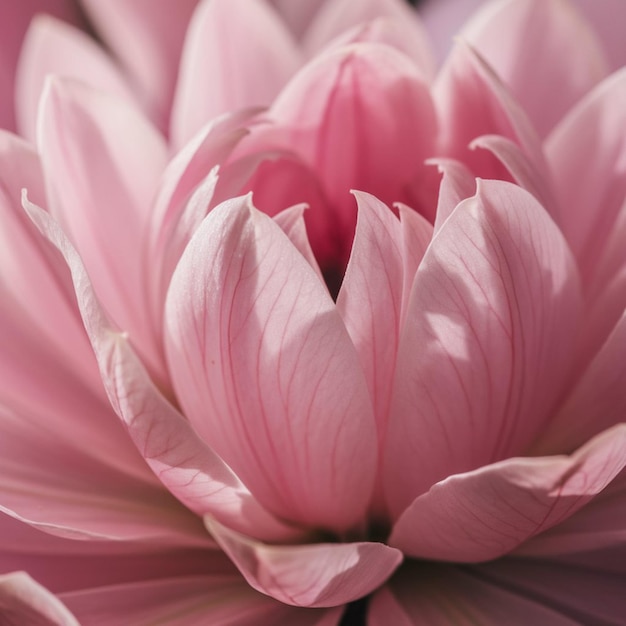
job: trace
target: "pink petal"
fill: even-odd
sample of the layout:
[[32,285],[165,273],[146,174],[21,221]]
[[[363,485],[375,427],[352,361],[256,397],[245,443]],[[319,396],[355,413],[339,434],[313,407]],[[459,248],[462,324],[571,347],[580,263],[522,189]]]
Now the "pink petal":
[[273,546],[260,543],[224,527],[207,518],[207,527],[223,549],[231,558],[252,587],[286,604],[313,608],[336,606],[350,602],[366,595],[378,587],[389,577],[402,561],[402,553],[381,543],[360,542],[356,543],[318,544]]
[[436,233],[462,200],[474,196],[476,192],[476,181],[474,176],[471,172],[462,162],[451,159],[431,159],[427,163],[437,166],[439,172],[443,175],[441,181],[439,190],[436,217],[434,223],[434,229]]
[[16,572],[0,576],[0,613],[4,624],[28,624],[34,626],[79,626],[79,623],[62,602],[55,597],[31,578],[24,572]]
[[76,4],[71,0],[20,0],[20,2],[6,2],[0,3],[0,92],[2,96],[0,100],[0,128],[15,131],[14,109],[15,105],[13,95],[14,86],[17,64],[24,37],[33,16],[42,11],[75,24],[82,23]]
[[[626,607],[623,591],[624,585],[624,577],[610,573],[602,573],[590,568],[581,568],[552,564],[548,562],[531,559],[504,559],[493,563],[476,567],[475,572],[486,582],[509,590],[516,594],[530,598],[572,619],[575,624],[595,624],[618,625],[623,623]],[[553,624],[553,621],[529,620],[525,623]]]
[[379,17],[391,17],[410,24],[414,30],[416,39],[424,37],[421,24],[415,11],[410,8],[400,0],[326,0],[319,8],[312,23],[308,29],[303,41],[303,47],[311,55],[315,54],[330,41],[345,31],[358,25],[372,21]]
[[301,65],[300,53],[288,31],[264,0],[204,0],[194,14],[186,39],[172,115],[171,137],[174,147],[179,148],[210,120],[223,113],[247,107],[269,105],[282,87]]
[[395,367],[403,294],[403,235],[400,223],[388,207],[371,195],[354,191],[359,210],[355,237],[350,259],[337,300],[337,308],[345,324],[351,339],[357,350],[367,382],[374,409],[380,442],[385,431]]
[[174,8],[169,0],[112,0],[105,2],[98,0],[81,0],[96,29],[130,75],[139,99],[144,105],[150,117],[162,131],[168,128],[170,111],[183,43],[188,24],[198,0],[177,0]]
[[326,54],[306,66],[279,95],[269,114],[276,123],[260,129],[241,143],[248,153],[273,148],[296,152],[316,173],[324,187],[335,214],[336,231],[351,239],[355,222],[354,203],[347,190],[354,188],[369,192],[385,202],[403,201],[421,212],[408,188],[413,181],[423,175],[425,158],[432,153],[436,126],[435,114],[428,87],[415,67],[406,56],[383,44],[360,43]]
[[626,195],[626,139],[620,130],[626,123],[626,69],[614,74],[604,81],[571,111],[569,115],[556,127],[546,141],[546,152],[553,175],[558,200],[563,208],[562,228],[576,256],[584,278],[588,280],[598,260],[598,251],[604,247],[611,232]]
[[470,166],[474,174],[485,178],[508,179],[506,171],[490,154],[469,151],[468,147],[471,141],[482,135],[500,135],[516,142],[531,161],[540,169],[544,169],[544,160],[539,140],[525,113],[485,61],[466,43],[458,42],[439,74],[435,83],[433,94],[441,122],[440,151],[443,155],[455,158]]
[[510,459],[463,474],[454,475],[436,484],[426,493],[416,498],[400,517],[394,526],[389,542],[407,554],[420,558],[462,562],[488,561],[506,554],[527,540],[562,522],[602,492],[626,465],[626,425],[620,425],[600,435],[569,457],[539,457]]
[[419,23],[414,20],[409,21],[388,16],[383,16],[360,24],[339,36],[331,42],[328,48],[344,46],[360,42],[380,43],[389,45],[404,53],[413,61],[424,77],[430,81],[434,78],[436,69],[430,43],[424,30]]
[[360,373],[357,356],[328,293],[314,271],[271,219],[255,210],[246,198],[239,198],[214,208],[192,239],[173,277],[166,308],[167,348],[177,392],[186,415],[205,440],[217,451],[263,504],[283,518],[342,530],[360,519],[371,491],[376,459],[376,434],[365,382]]
[[472,626],[479,624],[483,626],[525,626],[532,624],[555,626],[579,626],[580,622],[568,619],[566,615],[535,599],[531,595],[504,588],[495,581],[486,580],[469,569],[462,569],[433,563],[423,564],[411,563],[404,566],[387,587],[376,593],[371,602],[368,624],[372,626],[385,626],[389,624],[400,626]]
[[172,279],[166,309],[166,345],[177,394],[190,422],[267,508],[287,520],[344,531],[361,518],[370,495],[376,462],[376,434],[366,384],[358,366],[358,358],[329,294],[314,271],[272,219],[255,210],[246,197],[221,204],[209,214],[192,239]]
[[16,115],[19,132],[30,141],[34,143],[36,138],[36,126],[39,103],[47,74],[54,74],[74,78],[100,89],[111,92],[132,102],[132,95],[120,71],[102,49],[91,38],[81,31],[63,22],[42,14],[33,20],[25,38],[18,68],[16,84]]
[[541,454],[555,450],[561,451],[572,450],[603,430],[624,421],[624,413],[626,409],[626,390],[623,383],[626,367],[623,361],[623,355],[626,348],[626,315],[622,315],[614,330],[593,360],[555,417],[549,423],[534,447],[534,451]]
[[541,430],[563,388],[571,362],[580,298],[576,269],[570,253],[558,229],[532,196],[512,183],[481,181],[476,196],[461,203],[433,238],[417,273],[400,342],[395,385],[386,444],[385,485],[393,513],[399,514],[412,499],[449,474],[465,471],[523,452]]
[[189,424],[167,401],[156,388],[123,334],[115,330],[105,315],[94,293],[80,258],[56,223],[44,212],[31,204],[27,207],[32,218],[45,235],[63,254],[71,271],[83,319],[99,363],[103,381],[113,407],[126,425],[132,440],[155,473],[173,494],[199,515],[210,513],[237,528],[274,539],[294,535],[293,530],[278,522],[254,500],[232,472],[217,455],[200,440]]
[[327,0],[299,0],[297,3],[292,0],[269,0],[269,4],[273,6],[290,29],[297,41],[300,41],[307,29],[313,21],[316,14],[320,8]]
[[[587,24],[570,5],[559,0],[509,0],[496,4],[487,4],[461,31],[460,37],[467,41],[484,57],[525,110],[540,135],[544,137],[573,105],[607,75],[608,69],[600,42]],[[555,76],[559,77],[556,90],[554,80]]]
[[165,147],[156,131],[131,107],[122,101],[72,81],[54,79],[49,84],[41,112],[39,138],[51,213],[57,217],[81,254],[98,294],[117,323],[128,332],[134,344],[159,378],[164,378],[162,358],[154,336],[157,332],[146,322],[148,302],[145,285],[146,280],[141,249],[145,244],[152,201],[166,161]]

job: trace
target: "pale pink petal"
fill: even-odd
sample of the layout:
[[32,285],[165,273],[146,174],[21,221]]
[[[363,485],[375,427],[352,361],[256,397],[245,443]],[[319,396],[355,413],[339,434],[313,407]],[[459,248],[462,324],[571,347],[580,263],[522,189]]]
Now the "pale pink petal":
[[162,130],[169,128],[169,118],[181,53],[188,24],[198,0],[177,0],[174,6],[169,0],[90,0],[81,0],[98,33],[111,48],[133,81],[138,96],[154,123]]
[[[409,185],[424,176],[424,160],[433,152],[436,127],[435,112],[428,87],[418,71],[406,56],[384,44],[359,43],[334,51],[315,60],[300,72],[280,94],[268,114],[275,123],[259,129],[241,142],[242,151],[255,152],[272,148],[296,152],[319,177],[335,215],[335,232],[351,241],[356,215],[349,189],[363,189],[390,204],[396,201],[404,202],[422,212],[431,208],[420,205]],[[303,199],[293,199],[292,204]]]
[[379,444],[384,434],[389,408],[399,335],[404,282],[403,234],[399,220],[388,207],[371,195],[361,192],[354,192],[358,205],[358,219],[352,252],[337,300],[337,308],[345,324],[351,339],[357,350],[367,382],[377,423]]
[[71,0],[21,0],[17,2],[0,2],[0,92],[2,96],[0,100],[0,128],[15,131],[15,117],[13,92],[16,70],[24,36],[34,15],[41,12],[45,12],[74,24],[82,24],[76,4]]
[[445,63],[436,80],[433,93],[440,119],[441,133],[439,139],[439,150],[442,155],[455,158],[468,165],[476,176],[508,180],[506,169],[491,155],[482,151],[470,151],[469,144],[478,136],[495,134],[508,138],[517,143],[529,159],[540,169],[544,167],[544,159],[539,140],[525,113],[493,71],[477,53],[465,42],[459,41]]
[[415,31],[415,39],[423,38],[424,34],[417,13],[401,0],[326,0],[319,8],[312,23],[307,30],[303,42],[304,49],[311,55],[315,54],[330,41],[345,31],[354,27],[383,16],[395,18],[408,23]]
[[435,485],[426,493],[416,498],[395,523],[389,542],[407,554],[418,558],[462,562],[486,561],[505,555],[529,539],[567,519],[605,489],[626,465],[626,423],[601,434],[570,456],[516,458],[510,459],[463,474],[451,476]]
[[169,403],[156,388],[123,334],[119,333],[106,317],[94,293],[80,258],[54,220],[36,206],[28,204],[26,208],[36,224],[64,256],[72,274],[82,316],[98,360],[106,389],[113,406],[128,428],[132,440],[155,473],[173,494],[199,515],[210,513],[227,523],[262,537],[281,538],[294,535],[294,531],[277,521],[256,503],[237,478],[218,456],[199,439],[189,424]]
[[620,546],[626,546],[626,472],[622,471],[605,489],[585,506],[565,521],[531,539],[516,550],[517,554],[543,557],[593,551]]
[[553,451],[567,451],[581,445],[591,437],[605,429],[624,421],[626,406],[626,390],[623,382],[626,371],[623,355],[626,348],[626,314],[622,316],[610,335],[554,418],[549,423],[534,446],[533,451],[540,454]]
[[268,0],[291,30],[295,38],[299,41],[309,27],[320,8],[327,0],[299,0],[297,3],[292,0]]
[[144,261],[141,252],[146,243],[149,216],[158,181],[166,162],[165,146],[157,133],[134,108],[123,101],[73,81],[54,79],[48,85],[40,116],[39,143],[46,179],[50,212],[58,219],[80,252],[98,294],[117,323],[127,332],[157,377],[164,378],[162,357],[155,341],[147,313],[148,305]]
[[[625,576],[612,573],[604,573],[589,567],[574,567],[570,565],[557,565],[549,562],[530,559],[503,559],[493,563],[475,567],[474,572],[487,584],[491,584],[532,599],[536,602],[569,617],[574,624],[618,626],[623,624],[626,613],[626,599],[623,592]],[[546,624],[560,623],[536,618],[525,623]]]
[[199,5],[192,19],[185,44],[172,114],[171,137],[174,147],[179,148],[210,120],[223,113],[247,107],[269,105],[276,95],[302,64],[300,52],[288,31],[264,0],[204,0]]
[[173,277],[166,306],[166,346],[177,395],[190,422],[266,507],[281,517],[296,522],[342,530],[359,520],[370,496],[376,461],[376,432],[366,384],[358,364],[358,358],[328,292],[316,274],[272,219],[253,208],[248,198],[236,198],[212,210],[190,242]]
[[304,216],[308,208],[306,204],[300,204],[292,207],[288,208],[277,214],[273,218],[290,240],[295,247],[302,255],[316,272],[322,283],[324,280],[318,264],[309,242]]
[[476,191],[476,180],[473,174],[462,162],[452,159],[430,159],[427,163],[437,166],[439,171],[442,175],[439,191],[437,209],[434,224],[434,231],[437,232],[456,207],[462,200],[474,196]]
[[166,622],[178,626],[225,626],[229,625],[248,626],[333,626],[337,624],[340,610],[310,611],[286,606],[255,591],[238,575],[182,577],[91,589],[62,595],[61,599],[83,623],[92,626],[109,626],[116,623],[141,624],[154,624]]
[[197,518],[176,503],[167,491],[150,481],[139,480],[105,465],[77,446],[66,443],[27,414],[14,414],[0,408],[0,424],[3,435],[0,441],[0,472],[3,478],[0,488],[0,510],[45,532],[74,539],[97,541],[142,541],[164,545],[181,545],[202,546],[208,543]]
[[599,258],[598,251],[605,246],[626,196],[626,135],[621,131],[626,123],[626,69],[622,69],[604,81],[571,111],[554,130],[546,140],[546,153],[554,179],[557,198],[562,208],[562,229],[576,256],[584,279],[589,278]]
[[514,141],[499,135],[487,135],[476,138],[470,145],[471,149],[485,149],[491,152],[506,168],[515,182],[535,196],[558,225],[562,219],[559,206],[554,196],[551,180],[546,170],[542,170],[540,165],[532,161]]
[[93,86],[132,101],[132,95],[121,73],[104,51],[88,35],[64,22],[42,15],[33,20],[25,38],[17,71],[16,86],[16,115],[18,128],[21,135],[34,143],[36,138],[36,126],[39,103],[47,74],[54,74],[74,78]]
[[563,388],[571,364],[577,320],[581,306],[578,279],[571,253],[554,223],[531,195],[511,183],[481,180],[476,197],[461,202],[434,237],[417,272],[401,337],[386,447],[385,486],[393,513],[399,514],[412,499],[449,474],[461,472],[523,452],[541,430]]
[[329,44],[328,48],[344,46],[360,42],[380,43],[392,46],[407,55],[426,78],[430,81],[434,78],[436,69],[431,46],[424,30],[413,20],[405,20],[390,16],[384,16],[360,24],[340,35]]
[[[460,36],[474,47],[492,67],[523,107],[541,137],[545,137],[566,112],[583,96],[609,73],[601,45],[592,30],[569,3],[558,0],[506,0],[502,2],[487,4],[461,31]],[[555,88],[555,76],[558,76],[558,88]]]
[[0,576],[0,615],[3,624],[10,626],[14,624],[22,624],[32,626],[79,626],[79,623],[63,603],[35,581],[25,572],[16,572]]
[[208,528],[216,540],[237,566],[252,587],[286,604],[313,608],[336,606],[350,602],[366,595],[381,585],[389,577],[402,561],[402,553],[384,544],[371,542],[272,546],[261,543],[226,528],[209,519],[205,519]]
[[536,599],[530,594],[519,593],[476,574],[469,568],[464,569],[433,563],[409,563],[402,568],[387,587],[376,593],[371,601],[368,626],[467,626],[527,626],[531,623],[546,626],[580,626],[580,622],[568,618],[566,613]]

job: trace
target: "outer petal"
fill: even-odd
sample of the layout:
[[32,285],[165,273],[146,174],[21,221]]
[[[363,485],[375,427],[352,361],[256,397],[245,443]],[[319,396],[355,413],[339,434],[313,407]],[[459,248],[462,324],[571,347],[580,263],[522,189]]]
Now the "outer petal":
[[208,512],[237,528],[248,530],[252,527],[258,536],[273,538],[294,535],[293,531],[278,522],[253,500],[238,479],[219,457],[200,440],[188,423],[167,401],[156,388],[124,336],[114,329],[99,305],[80,259],[56,223],[44,212],[30,204],[28,208],[32,218],[45,235],[62,252],[71,271],[84,322],[96,354],[109,398],[118,414],[127,425],[131,437],[153,470],[170,490],[191,509],[201,515]]
[[317,275],[274,222],[253,208],[244,197],[220,205],[209,214],[189,245],[173,277],[166,308],[167,349],[177,395],[191,423],[267,508],[289,520],[343,530],[359,520],[370,496],[376,460],[376,434],[366,386],[353,347],[333,303]]
[[471,626],[478,624],[485,626],[526,626],[532,623],[553,626],[579,626],[579,622],[570,619],[555,609],[524,594],[502,588],[498,583],[484,580],[470,571],[436,564],[410,564],[405,565],[388,587],[377,593],[372,600],[368,624],[372,626],[384,626],[391,623],[395,626]]
[[556,192],[563,211],[562,228],[577,258],[584,278],[589,278],[599,258],[598,251],[604,248],[626,196],[626,136],[621,130],[626,126],[626,69],[622,69],[603,82],[581,102],[570,113],[554,130],[546,140],[546,153],[554,178]]
[[171,136],[174,147],[180,147],[210,120],[226,112],[253,106],[269,105],[279,91],[301,64],[300,52],[288,31],[264,0],[204,0],[198,7],[191,22],[184,49],[172,116]]
[[412,499],[449,474],[464,471],[523,452],[541,430],[561,392],[570,367],[580,300],[579,286],[573,260],[561,234],[532,196],[512,184],[485,180],[479,185],[477,196],[460,204],[431,242],[416,276],[399,349],[395,384],[386,447],[385,483],[393,513],[398,514]]
[[252,587],[287,604],[312,608],[338,606],[363,597],[381,585],[393,572],[403,559],[400,551],[380,543],[363,542],[359,543],[317,544],[290,546],[269,546],[249,539],[207,519],[207,527],[221,546],[234,562]]
[[443,175],[441,181],[438,197],[438,201],[434,227],[435,232],[439,230],[456,207],[461,201],[475,195],[476,189],[476,179],[469,169],[461,162],[453,159],[433,159],[428,161],[429,164],[437,165],[439,172]]
[[436,484],[426,493],[415,499],[395,524],[389,542],[407,554],[420,558],[466,562],[488,561],[506,554],[530,538],[562,522],[601,492],[626,467],[626,423],[598,436],[570,457],[540,457],[511,459],[464,474],[456,475]]
[[[600,43],[591,29],[569,3],[558,0],[507,0],[499,3],[489,3],[462,29],[460,37],[468,41],[487,61],[521,104],[541,136],[545,137],[566,112],[597,83],[609,73]],[[558,88],[555,89],[554,76],[558,76]]]
[[34,626],[79,626],[79,623],[62,602],[56,598],[32,579],[25,572],[17,572],[0,577],[0,613],[4,624],[28,624]]
[[[504,559],[490,564],[476,567],[475,571],[485,582],[505,588],[516,594],[528,597],[567,616],[577,624],[605,624],[609,626],[618,626],[623,623],[626,612],[626,600],[623,593],[626,576],[613,573],[603,573],[589,567],[577,567],[558,565],[532,559]],[[534,622],[552,624],[551,620]]]
[[16,81],[16,115],[19,132],[31,142],[35,143],[37,115],[40,100],[47,75],[54,74],[74,78],[105,91],[109,91],[132,102],[132,95],[121,73],[106,54],[91,38],[81,31],[63,22],[41,14],[34,19],[27,33],[23,46]]
[[147,322],[147,299],[142,253],[146,238],[150,210],[158,180],[166,164],[165,146],[155,130],[131,107],[122,101],[71,81],[52,80],[49,85],[42,108],[39,142],[45,173],[51,213],[57,217],[70,236],[83,257],[98,294],[117,323],[126,330],[154,372],[163,377],[161,356],[154,342],[151,325]]
[[500,135],[516,142],[523,150],[529,159],[541,169],[545,167],[540,142],[525,113],[484,60],[464,42],[458,42],[439,74],[435,83],[433,95],[439,112],[441,133],[439,139],[441,153],[446,156],[456,158],[470,167],[477,176],[507,180],[506,170],[488,153],[467,151],[470,142],[479,136],[493,134]]
[[180,57],[187,26],[198,0],[177,0],[174,8],[169,0],[112,0],[105,2],[98,0],[81,0],[101,36],[114,51],[133,80],[139,98],[144,104],[151,118],[160,129],[167,129]]

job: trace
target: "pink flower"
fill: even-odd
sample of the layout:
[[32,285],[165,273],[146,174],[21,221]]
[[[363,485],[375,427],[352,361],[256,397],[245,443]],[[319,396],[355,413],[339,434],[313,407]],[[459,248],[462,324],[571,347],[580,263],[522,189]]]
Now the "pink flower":
[[[436,77],[422,28],[405,6],[392,0],[299,4],[280,3],[285,22],[266,3],[211,0],[200,3],[191,18],[175,92],[171,73],[127,67],[126,76],[86,37],[46,18],[35,23],[24,46],[18,84],[22,131],[35,145],[4,131],[0,135],[0,290],[0,568],[0,615],[16,623],[81,624],[525,624],[624,623],[626,393],[621,355],[626,339],[626,232],[626,72],[611,72],[601,45],[585,21],[559,0],[518,0],[493,3],[470,21]],[[141,44],[147,58],[173,59],[175,53],[150,49],[165,22],[141,4],[92,3],[101,27],[123,51]],[[129,42],[114,27],[125,9],[152,35]]]

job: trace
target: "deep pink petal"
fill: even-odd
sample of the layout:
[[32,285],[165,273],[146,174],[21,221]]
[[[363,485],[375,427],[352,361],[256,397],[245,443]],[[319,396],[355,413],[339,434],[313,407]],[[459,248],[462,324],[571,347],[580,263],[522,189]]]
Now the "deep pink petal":
[[42,14],[34,19],[26,35],[21,54],[16,79],[16,115],[18,128],[21,135],[34,143],[36,139],[36,126],[39,103],[47,74],[53,74],[74,78],[100,89],[111,92],[130,101],[134,98],[122,74],[105,52],[88,35],[64,22]]
[[[507,589],[515,594],[531,598],[536,602],[570,618],[573,621],[564,623],[619,625],[623,623],[626,609],[626,600],[623,593],[625,579],[623,575],[601,572],[592,567],[577,567],[569,565],[557,565],[549,562],[531,559],[503,559],[492,563],[475,567],[476,574],[487,583]],[[547,620],[529,619],[527,623],[547,624],[560,623]]]
[[476,196],[461,203],[436,234],[416,275],[400,344],[386,446],[385,485],[393,513],[398,514],[415,497],[446,476],[524,452],[544,426],[566,380],[573,352],[576,325],[581,303],[577,273],[571,254],[555,224],[531,195],[513,184],[482,180]]
[[409,563],[403,567],[386,588],[376,593],[371,602],[368,624],[372,626],[452,626],[502,626],[525,626],[532,624],[555,626],[579,626],[579,622],[570,619],[563,613],[551,607],[549,603],[545,604],[528,595],[504,588],[495,581],[485,580],[471,570],[433,563]]
[[[281,93],[268,113],[274,123],[260,128],[242,142],[241,148],[247,152],[256,152],[272,148],[296,152],[319,177],[335,215],[335,230],[350,241],[354,229],[356,214],[348,189],[361,189],[390,204],[396,201],[403,201],[421,212],[433,209],[416,203],[411,183],[423,188],[424,160],[432,154],[436,129],[435,112],[428,87],[417,69],[405,55],[384,44],[358,43],[323,55],[300,71]],[[304,200],[295,198],[292,203]]]
[[226,112],[248,107],[269,105],[279,91],[302,64],[300,52],[288,31],[264,0],[206,0],[200,3],[191,21],[185,44],[172,114],[171,139],[175,148],[179,148],[210,120]]
[[63,603],[35,581],[23,571],[0,576],[0,615],[4,624],[27,624],[31,626],[79,626],[79,623]]
[[[566,112],[583,96],[609,73],[601,45],[592,30],[570,5],[559,0],[508,0],[503,2],[486,5],[461,31],[460,36],[473,46],[491,66],[524,108],[541,137],[545,137]],[[554,82],[554,76],[559,76],[557,89]]]
[[470,167],[474,174],[485,178],[508,179],[506,170],[492,155],[481,151],[477,152],[468,150],[469,144],[478,136],[495,134],[508,138],[516,142],[530,160],[540,168],[544,168],[544,160],[539,139],[525,113],[490,67],[485,62],[467,43],[459,41],[445,63],[435,82],[433,95],[439,112],[441,132],[439,139],[439,151],[445,156],[456,158]]
[[576,256],[584,278],[588,280],[599,258],[598,253],[606,244],[626,195],[626,136],[620,131],[626,125],[626,68],[614,74],[604,81],[571,111],[554,130],[546,140],[546,153],[554,179],[557,198],[562,208],[562,229]]
[[123,334],[117,331],[106,317],[93,291],[81,260],[56,223],[44,212],[32,205],[28,205],[29,213],[40,229],[63,254],[71,271],[83,319],[98,360],[105,387],[112,405],[127,427],[131,438],[152,469],[169,490],[192,510],[200,515],[210,513],[225,522],[259,536],[275,539],[294,535],[293,531],[277,521],[256,503],[234,474],[214,452],[200,440],[189,424],[169,403],[156,388]]
[[232,559],[252,587],[286,604],[313,608],[336,606],[350,602],[366,595],[378,587],[389,577],[402,561],[402,553],[381,543],[370,542],[273,546],[260,543],[206,519],[207,527],[224,550]]
[[98,0],[81,0],[98,33],[113,51],[133,81],[137,95],[153,121],[160,129],[165,130],[169,127],[169,118],[181,53],[188,24],[198,0],[177,0],[174,8],[169,0],[112,0],[105,2]]
[[371,492],[376,460],[376,432],[366,385],[359,368],[357,356],[328,292],[314,271],[272,219],[253,209],[248,198],[239,198],[222,204],[210,213],[192,239],[172,279],[166,309],[167,349],[176,391],[185,413],[200,435],[225,460],[260,501],[281,517],[305,524],[343,530],[361,518]]
[[123,101],[73,81],[54,79],[49,84],[41,112],[39,140],[47,187],[50,212],[58,219],[80,252],[98,294],[117,323],[125,330],[157,376],[164,378],[162,357],[155,342],[148,312],[148,303],[145,272],[141,250],[146,243],[149,216],[154,195],[166,162],[165,146],[157,133],[135,109]]
[[436,484],[426,493],[416,498],[400,517],[394,526],[389,542],[407,554],[420,558],[462,562],[488,561],[508,553],[529,539],[565,520],[603,491],[626,465],[626,423],[604,432],[570,456],[519,458],[510,459],[464,474],[454,475]]

